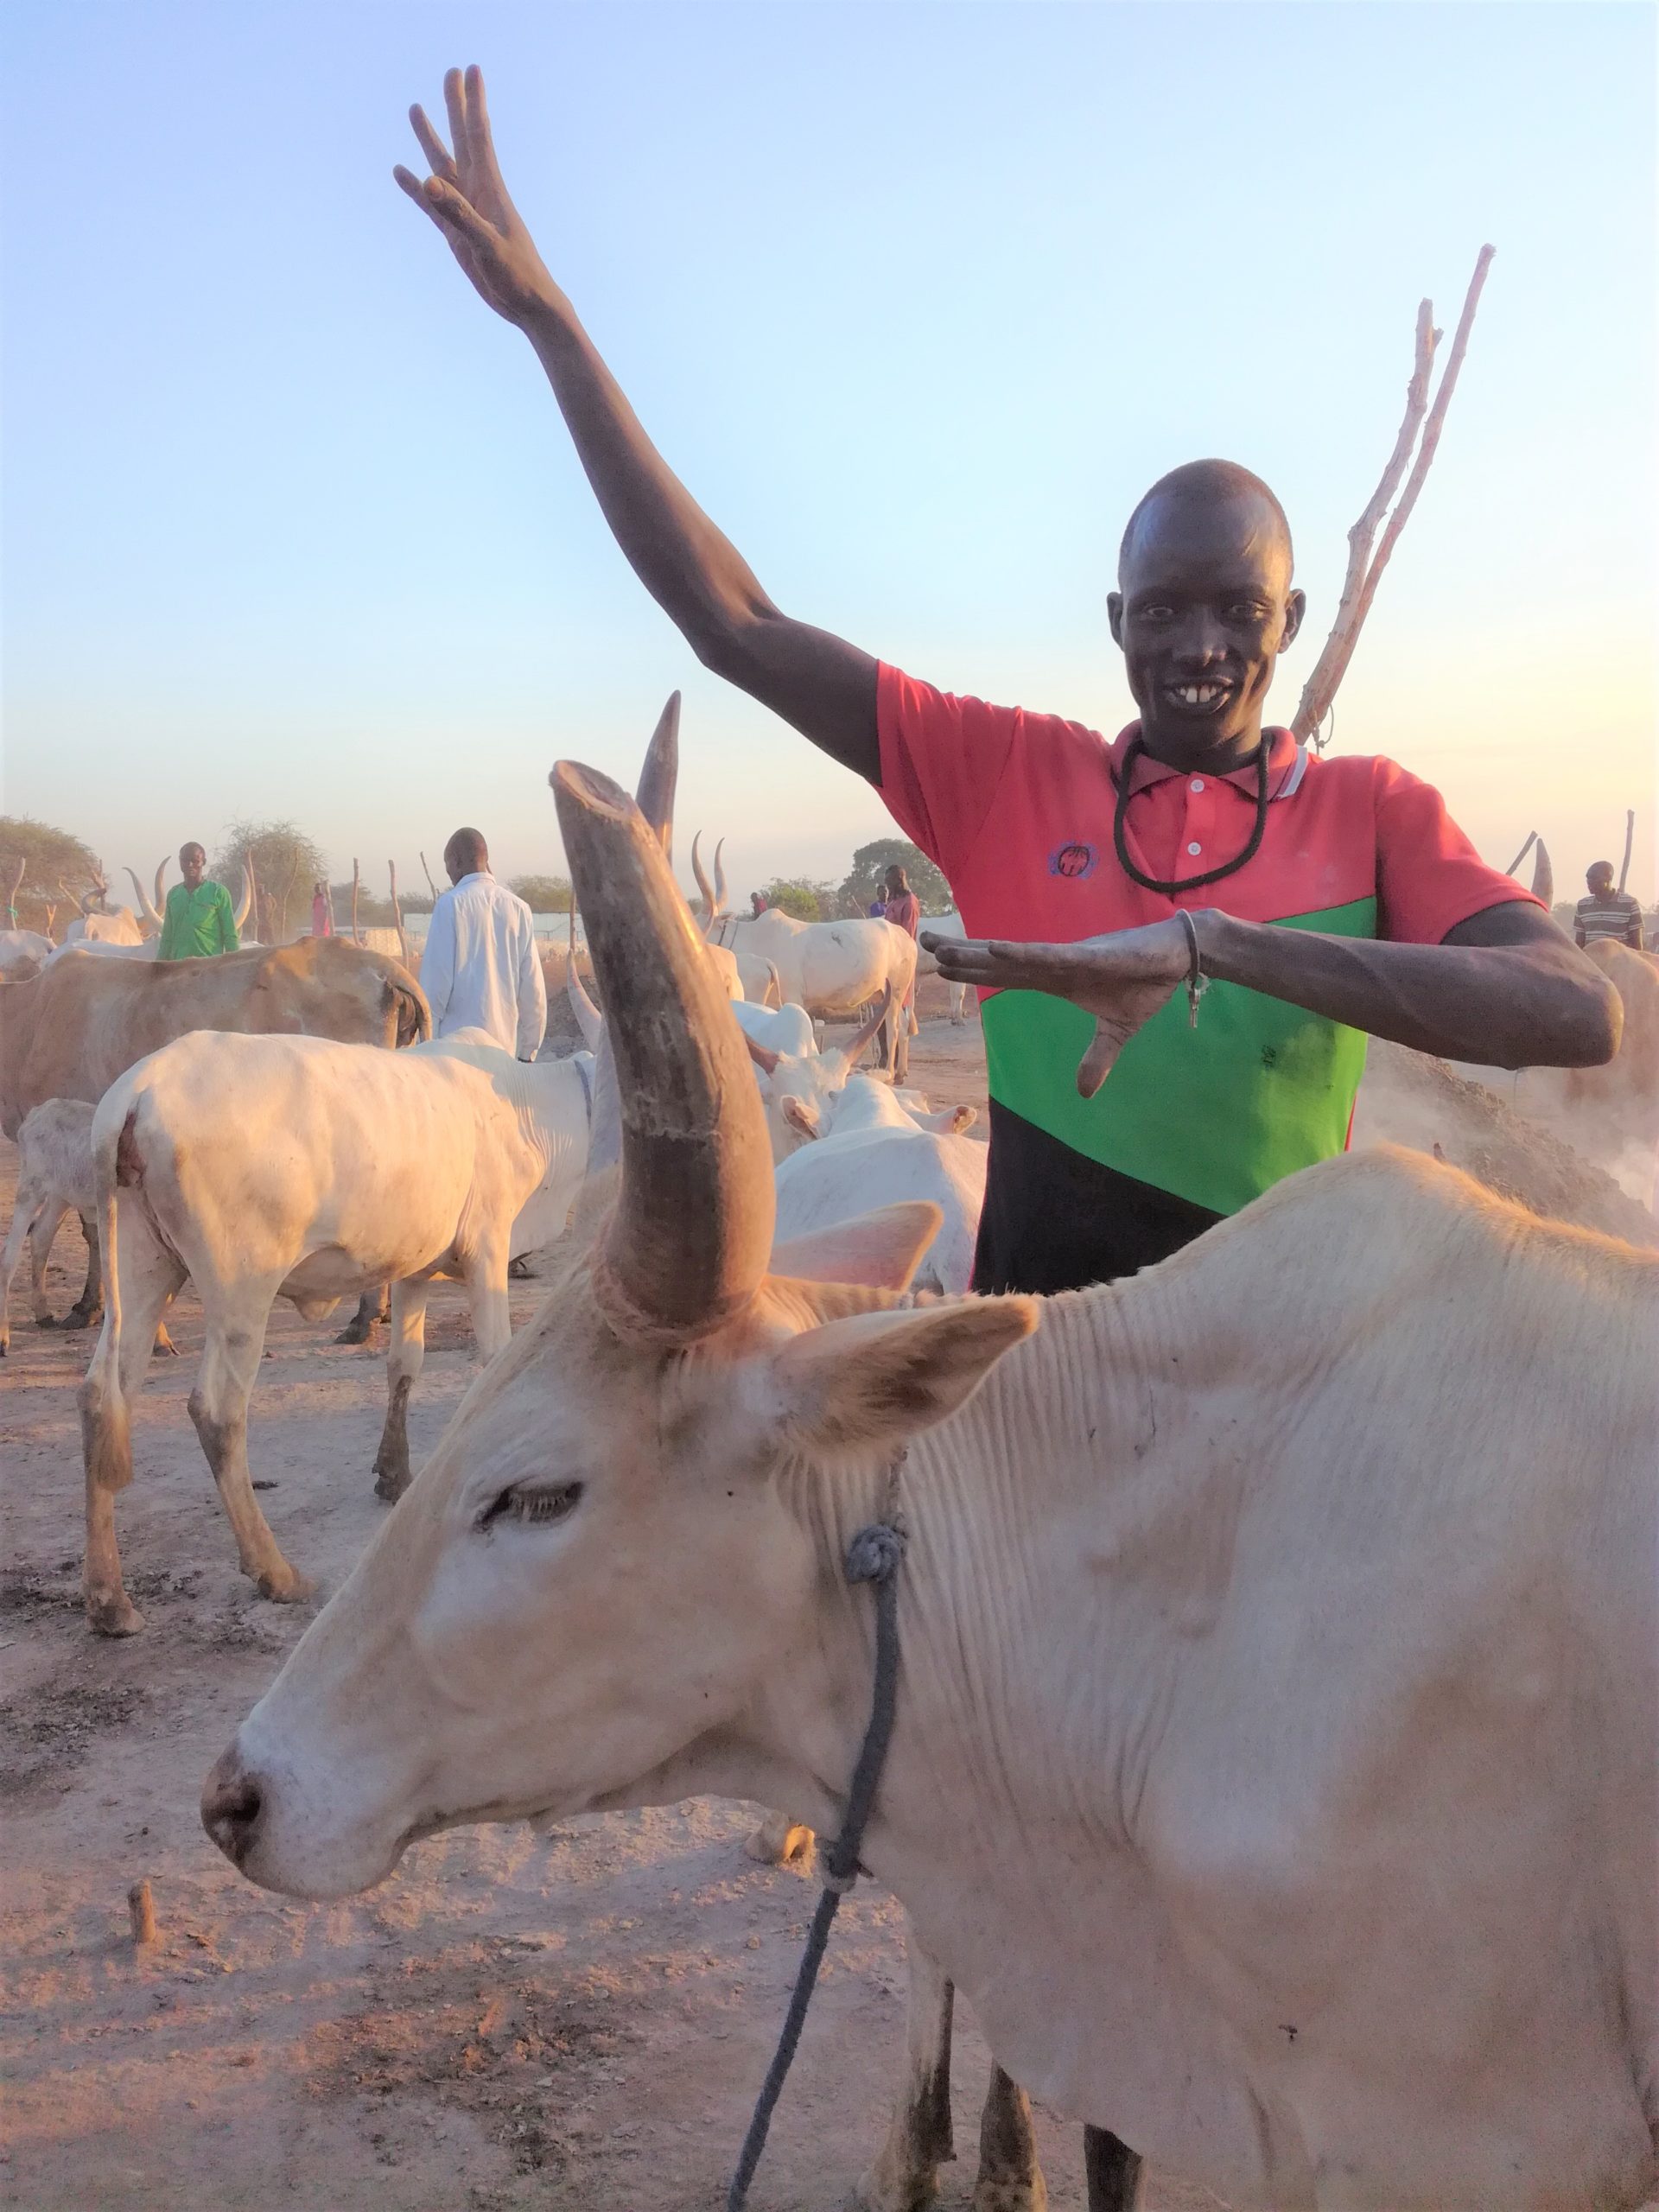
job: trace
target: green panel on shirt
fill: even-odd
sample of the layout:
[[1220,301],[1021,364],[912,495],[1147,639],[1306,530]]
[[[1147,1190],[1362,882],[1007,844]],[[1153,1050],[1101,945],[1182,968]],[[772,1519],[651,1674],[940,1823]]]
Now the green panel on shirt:
[[[1066,1001],[1030,991],[1000,991],[982,1007],[991,1096],[1079,1154],[1220,1214],[1233,1214],[1283,1177],[1344,1150],[1368,1043],[1365,1033],[1240,986],[1214,980],[1202,994],[1197,1029],[1191,1027],[1184,986],[1129,1041],[1096,1098],[1085,1101],[1076,1092],[1075,1072],[1093,1033],[1093,1016]],[[1282,918],[1269,925],[1357,938],[1376,936],[1376,899],[1370,897],[1335,908]]]

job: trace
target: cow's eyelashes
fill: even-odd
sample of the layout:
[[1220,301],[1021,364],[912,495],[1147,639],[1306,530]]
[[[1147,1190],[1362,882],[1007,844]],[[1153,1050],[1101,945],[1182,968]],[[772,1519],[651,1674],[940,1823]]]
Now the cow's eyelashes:
[[532,1524],[548,1524],[566,1518],[580,1501],[585,1486],[579,1481],[544,1486],[511,1485],[502,1491],[479,1515],[476,1525],[482,1530],[505,1520]]

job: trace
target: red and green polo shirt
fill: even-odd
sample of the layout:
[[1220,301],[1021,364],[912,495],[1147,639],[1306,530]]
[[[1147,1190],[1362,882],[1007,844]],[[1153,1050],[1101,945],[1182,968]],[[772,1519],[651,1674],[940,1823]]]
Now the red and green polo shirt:
[[[883,664],[878,689],[881,796],[896,820],[948,877],[969,936],[1068,943],[1213,905],[1241,918],[1291,929],[1433,944],[1480,910],[1530,895],[1480,859],[1432,787],[1382,757],[1317,758],[1283,729],[1268,731],[1269,801],[1262,845],[1246,866],[1217,883],[1168,897],[1126,875],[1114,852],[1113,810],[1133,725],[1112,744],[1078,722],[946,695]],[[981,994],[991,1101],[991,1159],[975,1281],[979,1287],[1052,1290],[1135,1271],[1248,1203],[1282,1177],[1344,1148],[1367,1046],[1363,1033],[1242,987],[1214,982],[1194,1029],[1180,992],[1132,1039],[1095,1099],[1078,1096],[1074,1073],[1092,1033],[1092,1017],[1068,1002],[1026,990]],[[1255,822],[1257,766],[1220,776],[1183,773],[1141,754],[1125,812],[1125,844],[1142,874],[1166,881],[1201,874],[1243,850]]]

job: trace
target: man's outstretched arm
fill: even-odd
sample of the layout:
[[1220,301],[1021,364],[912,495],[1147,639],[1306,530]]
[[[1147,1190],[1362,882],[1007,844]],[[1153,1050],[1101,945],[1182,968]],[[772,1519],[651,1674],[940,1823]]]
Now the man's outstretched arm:
[[464,271],[486,302],[528,335],[544,369],[603,513],[631,566],[704,664],[762,702],[833,757],[874,783],[880,780],[875,658],[836,637],[782,614],[738,553],[668,468],[545,266],[502,181],[493,145],[481,73],[474,67],[447,74],[444,87],[454,156],[417,105],[410,117],[432,173],[423,181],[400,166],[393,172],[399,185],[443,232]]
[[[1357,939],[1242,921],[1214,908],[1192,913],[1203,972],[1430,1054],[1501,1066],[1600,1065],[1612,1057],[1619,1044],[1623,1007],[1611,985],[1537,907],[1519,900],[1492,906],[1452,929],[1439,946]],[[947,980],[991,988],[1033,989],[1070,1000],[1096,1016],[1096,1033],[1077,1073],[1079,1091],[1093,1096],[1127,1041],[1170,997],[1188,975],[1190,943],[1181,920],[1173,918],[1069,945],[922,938]]]

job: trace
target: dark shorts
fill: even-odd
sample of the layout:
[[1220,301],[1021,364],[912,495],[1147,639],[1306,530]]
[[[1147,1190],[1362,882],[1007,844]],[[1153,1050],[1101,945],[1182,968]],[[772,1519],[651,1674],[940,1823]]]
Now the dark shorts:
[[971,1285],[976,1291],[1049,1294],[1118,1280],[1169,1256],[1224,1217],[1088,1159],[993,1100],[989,1108],[990,1160]]

